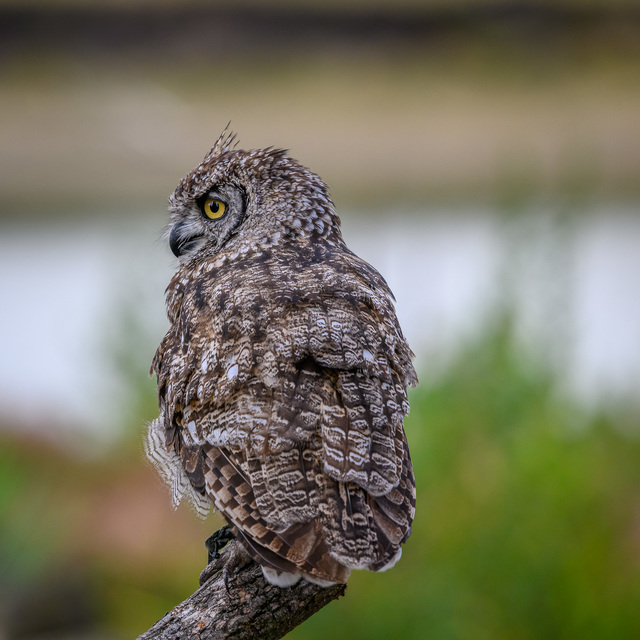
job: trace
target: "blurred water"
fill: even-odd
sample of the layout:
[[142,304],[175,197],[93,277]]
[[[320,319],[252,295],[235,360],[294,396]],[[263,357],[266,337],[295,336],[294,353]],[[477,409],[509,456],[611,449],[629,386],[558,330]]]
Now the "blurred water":
[[[447,210],[389,215],[343,215],[345,237],[351,248],[378,268],[395,292],[401,324],[417,357],[417,366],[423,382],[435,375],[461,342],[484,328],[487,317],[505,297],[515,304],[518,332],[524,344],[548,354],[563,376],[566,390],[591,404],[614,395],[635,397],[640,381],[640,217],[633,209],[602,208],[559,223],[547,212],[537,210],[510,220],[491,210]],[[164,309],[164,289],[174,269],[174,260],[161,236],[164,217],[152,215],[127,219],[102,216],[85,224],[5,228],[0,237],[0,299],[4,300],[0,323],[4,350],[0,363],[0,421],[6,424],[43,429],[82,429],[108,437],[115,432],[123,411],[118,400],[121,389],[113,355],[119,346],[134,347],[146,367],[167,326]],[[127,308],[137,322],[124,323]]]

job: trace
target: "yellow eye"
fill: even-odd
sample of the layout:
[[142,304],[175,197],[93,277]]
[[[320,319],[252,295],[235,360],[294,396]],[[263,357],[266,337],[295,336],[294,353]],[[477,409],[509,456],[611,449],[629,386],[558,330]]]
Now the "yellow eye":
[[218,219],[225,215],[226,209],[226,204],[222,201],[218,199],[212,198],[208,198],[204,203],[203,207],[203,211],[206,217],[210,219]]

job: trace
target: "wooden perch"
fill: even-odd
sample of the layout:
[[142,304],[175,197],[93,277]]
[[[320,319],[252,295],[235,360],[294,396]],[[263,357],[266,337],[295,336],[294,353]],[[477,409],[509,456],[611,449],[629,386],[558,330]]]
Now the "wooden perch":
[[232,540],[225,547],[218,558],[212,561],[201,575],[201,587],[140,636],[138,640],[173,640],[185,638],[198,638],[202,640],[239,640],[246,639],[277,640],[333,600],[345,594],[346,585],[340,584],[325,588],[301,580],[292,587],[282,588],[271,585],[264,578],[261,569],[236,541]]

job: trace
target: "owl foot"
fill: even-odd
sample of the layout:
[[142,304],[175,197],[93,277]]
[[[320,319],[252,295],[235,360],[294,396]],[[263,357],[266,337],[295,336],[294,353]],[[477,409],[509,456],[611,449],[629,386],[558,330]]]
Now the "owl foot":
[[[226,592],[231,594],[230,580],[236,577],[246,565],[254,562],[249,555],[239,543],[235,539],[233,535],[228,529],[228,527],[225,527],[219,531],[208,539],[207,543],[218,534],[224,541],[217,540],[217,548],[214,547],[216,540],[211,541],[211,548],[207,545],[210,552],[209,558],[213,558],[201,573],[199,580],[201,586],[208,581],[221,573]],[[218,550],[224,547],[224,551],[221,555]]]
[[210,563],[214,560],[220,558],[220,550],[232,540],[235,538],[229,525],[225,525],[210,536],[205,542],[205,546],[208,552],[208,563]]
[[[220,529],[213,533],[204,543],[208,553],[208,563],[206,568],[201,572],[200,581],[201,585],[212,577],[221,567],[221,563],[216,561],[221,558],[220,551],[231,541],[235,538],[229,525],[225,525]],[[225,585],[226,583],[226,574],[225,576]]]
[[238,578],[244,567],[254,562],[242,545],[234,540],[229,546],[229,551],[225,552],[226,560],[222,571],[225,588],[228,594],[232,594],[229,581],[232,577],[236,583]]

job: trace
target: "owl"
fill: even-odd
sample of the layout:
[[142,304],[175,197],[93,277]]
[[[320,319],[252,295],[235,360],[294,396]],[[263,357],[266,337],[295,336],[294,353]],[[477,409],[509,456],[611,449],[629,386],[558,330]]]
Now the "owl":
[[270,583],[285,587],[303,579],[322,585],[345,583],[352,569],[384,570],[394,566],[410,533],[415,509],[415,481],[402,419],[409,411],[406,388],[417,383],[410,350],[396,319],[393,294],[379,272],[348,249],[340,231],[340,221],[323,180],[279,149],[238,150],[235,135],[224,131],[200,165],[182,179],[170,200],[169,245],[179,264],[166,292],[166,304],[170,327],[154,356],[151,371],[157,375],[160,416],[148,426],[147,453],[172,488],[175,506],[185,497],[201,515],[217,508]]

